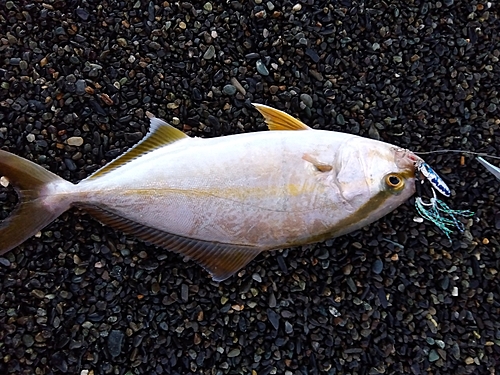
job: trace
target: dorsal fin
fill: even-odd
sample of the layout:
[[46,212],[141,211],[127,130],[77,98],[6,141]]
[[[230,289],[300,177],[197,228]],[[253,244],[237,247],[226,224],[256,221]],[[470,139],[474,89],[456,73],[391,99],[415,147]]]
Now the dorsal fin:
[[141,156],[154,150],[188,137],[187,135],[160,119],[155,117],[150,117],[150,130],[140,142],[112,161],[91,175],[86,179],[94,179],[122,166],[127,163]]
[[222,281],[230,277],[242,268],[257,256],[262,250],[253,246],[233,244],[217,243],[184,237],[164,232],[132,221],[99,207],[82,204],[77,205],[82,208],[102,223],[151,243],[182,255],[194,261],[205,268],[212,276],[215,281]]
[[303,123],[299,120],[291,116],[284,112],[265,105],[260,104],[256,103],[252,103],[265,119],[265,121],[270,131],[271,130],[312,130],[311,128]]

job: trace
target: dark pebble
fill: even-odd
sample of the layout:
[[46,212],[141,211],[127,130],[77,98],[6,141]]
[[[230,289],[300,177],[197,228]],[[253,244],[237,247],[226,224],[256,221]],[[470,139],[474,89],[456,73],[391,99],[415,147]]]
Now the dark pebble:
[[280,318],[278,314],[274,311],[272,309],[268,309],[267,311],[267,315],[270,322],[274,328],[275,329],[277,330],[279,327]]
[[57,352],[51,356],[51,365],[58,370],[64,373],[67,373],[68,369],[68,364],[65,357],[67,357],[61,352]]
[[89,16],[89,15],[88,11],[82,8],[77,8],[75,11],[76,14],[81,20],[86,21],[88,20]]
[[310,57],[313,62],[317,63],[320,59],[320,58],[316,51],[310,48],[306,48],[305,53]]
[[114,330],[112,330],[109,334],[108,338],[107,339],[107,348],[112,357],[116,357],[120,355],[122,351],[123,342],[125,337],[125,336],[122,331]]
[[0,257],[0,264],[6,267],[9,267],[11,264],[11,262],[7,259],[3,257]]
[[372,267],[372,269],[373,273],[377,274],[377,275],[381,273],[383,269],[383,263],[380,259],[376,259],[373,264]]

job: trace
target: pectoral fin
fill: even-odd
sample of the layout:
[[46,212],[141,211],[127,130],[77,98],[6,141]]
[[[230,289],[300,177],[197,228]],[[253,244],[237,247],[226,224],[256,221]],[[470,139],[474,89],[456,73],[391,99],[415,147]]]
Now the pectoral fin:
[[320,161],[311,155],[306,153],[302,157],[302,159],[310,163],[320,172],[328,172],[332,170],[333,166],[329,164]]
[[252,103],[265,119],[265,121],[270,131],[271,130],[313,130],[299,120],[291,116],[284,112],[262,104]]
[[141,141],[126,152],[103,167],[87,178],[90,179],[94,179],[102,176],[111,171],[116,169],[129,162],[139,157],[156,149],[189,137],[181,131],[175,128],[164,121],[151,115],[150,120],[150,129],[146,136]]
[[261,250],[252,246],[216,243],[195,239],[175,235],[142,225],[122,217],[106,210],[93,206],[81,205],[81,207],[102,223],[113,227],[143,240],[177,253],[181,254],[194,261],[206,269],[212,276],[215,281],[222,281],[233,275],[245,266],[259,254]]

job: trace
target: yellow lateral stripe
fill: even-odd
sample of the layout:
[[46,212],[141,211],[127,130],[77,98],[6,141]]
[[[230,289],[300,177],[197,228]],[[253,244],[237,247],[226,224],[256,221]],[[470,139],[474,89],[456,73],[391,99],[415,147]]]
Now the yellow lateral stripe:
[[313,130],[299,120],[291,116],[284,112],[265,105],[260,104],[256,103],[252,103],[265,119],[265,121],[270,131],[271,130]]

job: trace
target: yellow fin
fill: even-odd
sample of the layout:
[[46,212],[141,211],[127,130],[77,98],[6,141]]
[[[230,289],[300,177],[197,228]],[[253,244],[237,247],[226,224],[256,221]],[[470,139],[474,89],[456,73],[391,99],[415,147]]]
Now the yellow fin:
[[260,104],[256,103],[252,103],[265,119],[265,121],[270,131],[271,130],[312,130],[311,128],[303,123],[299,120],[291,116],[284,112],[265,105]]
[[94,179],[102,176],[111,171],[116,169],[149,152],[185,138],[189,138],[186,134],[170,125],[164,121],[153,116],[154,117],[150,117],[150,129],[146,136],[137,144],[131,148],[125,153],[115,159],[87,178],[89,179]]

